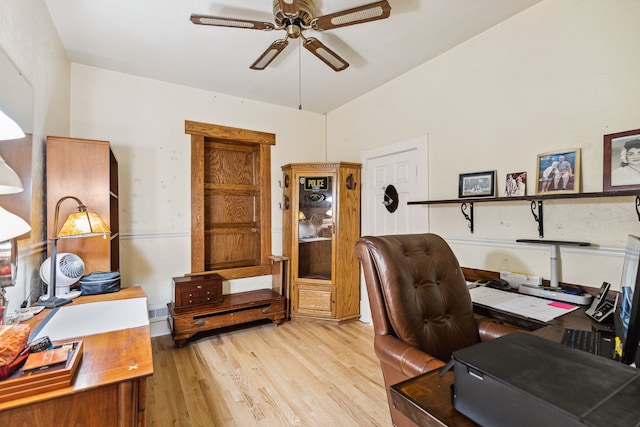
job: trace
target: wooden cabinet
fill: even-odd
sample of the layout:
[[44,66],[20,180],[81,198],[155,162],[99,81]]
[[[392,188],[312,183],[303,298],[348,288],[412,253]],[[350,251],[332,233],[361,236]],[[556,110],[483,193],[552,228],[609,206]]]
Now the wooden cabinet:
[[232,269],[236,270],[235,275],[242,273],[246,277],[270,274],[271,236],[270,171],[270,147],[275,144],[275,135],[259,132],[188,121],[185,124],[185,132],[191,135],[191,215],[192,219],[191,274]]
[[[58,230],[53,230],[56,203],[64,196],[73,196],[81,200],[88,209],[99,214],[111,229],[111,235],[104,238],[100,236],[74,239],[59,239],[57,247],[58,253],[68,252],[76,254],[85,262],[85,273],[97,271],[119,271],[119,235],[118,164],[108,141],[53,137],[48,137],[46,145],[47,238],[51,239]],[[60,207],[58,227],[61,227],[70,212],[77,212],[77,203],[71,199],[63,202]]]
[[358,319],[360,299],[359,266],[354,251],[355,243],[360,235],[360,181],[361,165],[356,163],[336,162],[332,163],[305,163],[289,164],[282,167],[283,177],[283,255],[290,258],[291,318],[310,318],[343,322]]
[[177,277],[173,278],[173,283],[174,297],[173,304],[175,313],[179,313],[201,309],[205,309],[213,307],[222,301],[222,277],[215,275]]

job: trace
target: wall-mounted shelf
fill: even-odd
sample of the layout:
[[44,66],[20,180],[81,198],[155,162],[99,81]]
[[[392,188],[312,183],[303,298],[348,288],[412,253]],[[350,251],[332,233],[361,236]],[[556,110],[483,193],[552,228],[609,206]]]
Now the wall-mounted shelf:
[[498,197],[490,198],[484,197],[418,201],[409,201],[407,205],[425,205],[448,204],[460,204],[462,214],[469,223],[468,225],[471,233],[474,231],[474,217],[473,213],[474,203],[497,203],[506,202],[531,201],[531,211],[534,219],[538,224],[539,237],[544,238],[543,205],[543,200],[564,199],[580,199],[610,197],[635,196],[635,207],[639,222],[640,220],[640,191],[636,190],[626,190],[624,191],[596,192],[568,194],[550,194],[526,196],[514,197]]

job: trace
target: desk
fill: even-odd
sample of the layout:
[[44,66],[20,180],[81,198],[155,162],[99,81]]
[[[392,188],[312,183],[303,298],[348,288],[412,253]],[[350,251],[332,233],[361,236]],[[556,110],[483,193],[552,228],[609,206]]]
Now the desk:
[[[438,370],[429,372],[391,386],[391,397],[395,407],[420,426],[477,426],[477,424],[454,409],[451,400],[451,386],[454,381],[453,371],[447,372],[443,377],[439,377]],[[570,328],[590,330],[592,321],[585,314],[586,306],[560,317],[545,325],[535,321],[534,325],[538,327],[533,334],[552,341],[560,342],[564,328]],[[497,318],[509,323],[522,324],[528,319],[515,319],[514,315],[504,312],[489,310],[484,307],[474,307],[474,311],[481,312],[483,316]]]
[[[32,426],[49,425],[70,426],[80,425],[90,427],[137,426],[141,427],[145,426],[146,378],[153,374],[153,366],[149,325],[76,338],[83,340],[83,358],[71,386],[11,401],[0,403],[0,425],[13,426]],[[72,304],[81,304],[95,302],[146,297],[141,287],[129,287],[116,293],[81,297],[74,300]],[[46,309],[29,322],[33,331],[51,310]]]

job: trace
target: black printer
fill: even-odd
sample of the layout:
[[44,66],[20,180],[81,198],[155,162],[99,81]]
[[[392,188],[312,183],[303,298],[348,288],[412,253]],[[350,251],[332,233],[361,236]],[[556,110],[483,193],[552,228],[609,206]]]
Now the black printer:
[[591,426],[638,426],[640,422],[640,370],[612,360],[575,349],[525,333],[514,333],[453,352],[454,378],[453,405],[458,411],[483,426]]

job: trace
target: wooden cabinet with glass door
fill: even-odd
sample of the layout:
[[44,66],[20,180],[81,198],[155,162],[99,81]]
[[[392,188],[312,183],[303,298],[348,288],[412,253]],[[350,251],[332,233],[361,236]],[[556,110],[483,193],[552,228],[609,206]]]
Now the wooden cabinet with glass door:
[[283,255],[290,257],[290,305],[291,319],[308,318],[344,322],[358,319],[360,298],[359,275],[359,266],[354,253],[354,245],[360,234],[360,177],[361,165],[356,163],[336,162],[332,163],[297,163],[283,166]]

